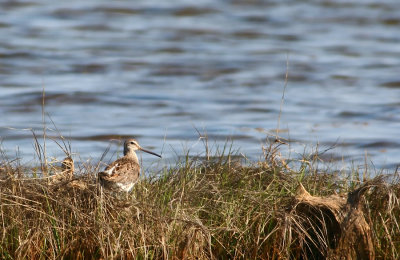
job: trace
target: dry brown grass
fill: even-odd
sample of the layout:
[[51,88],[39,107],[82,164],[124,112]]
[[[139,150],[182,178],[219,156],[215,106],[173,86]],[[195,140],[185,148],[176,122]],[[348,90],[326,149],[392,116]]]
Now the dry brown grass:
[[[216,259],[270,259],[307,258],[307,243],[311,243],[301,229],[290,211],[299,181],[314,195],[344,194],[361,185],[356,174],[343,177],[333,174],[321,173],[306,167],[299,171],[290,170],[286,163],[279,163],[274,155],[250,167],[231,162],[231,154],[214,157],[209,156],[205,159],[187,158],[170,169],[166,169],[156,175],[141,180],[130,194],[113,194],[102,192],[97,183],[95,167],[91,165],[81,165],[82,172],[76,180],[87,184],[87,188],[81,188],[66,184],[48,185],[48,179],[27,178],[31,169],[24,169],[15,162],[4,159],[0,165],[0,259]],[[364,198],[364,212],[372,229],[377,259],[398,259],[400,255],[400,209],[399,205],[400,191],[399,178],[392,178],[390,182],[385,182],[371,189]]]

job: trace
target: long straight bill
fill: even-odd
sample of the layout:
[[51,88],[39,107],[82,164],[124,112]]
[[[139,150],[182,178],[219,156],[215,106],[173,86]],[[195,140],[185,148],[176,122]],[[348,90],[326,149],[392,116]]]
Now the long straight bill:
[[161,155],[158,154],[142,148],[140,148],[141,151],[154,155],[159,157],[162,158]]

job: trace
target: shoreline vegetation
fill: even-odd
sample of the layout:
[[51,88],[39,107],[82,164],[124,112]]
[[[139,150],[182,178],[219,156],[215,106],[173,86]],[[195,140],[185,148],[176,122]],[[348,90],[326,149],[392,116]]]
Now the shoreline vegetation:
[[[369,178],[367,173],[354,170],[349,172],[323,171],[318,166],[318,155],[311,161],[303,160],[297,170],[291,169],[286,161],[279,155],[279,143],[270,144],[264,151],[264,160],[244,165],[234,159],[236,154],[226,147],[212,156],[190,158],[189,154],[175,165],[148,176],[143,176],[130,193],[111,193],[101,189],[96,178],[100,165],[80,164],[72,178],[53,180],[62,171],[46,163],[45,149],[34,137],[40,165],[35,169],[27,169],[19,165],[17,160],[9,160],[4,154],[0,160],[0,259],[7,259],[400,259],[400,178],[397,171],[391,175],[380,175]],[[58,145],[70,157],[71,146],[63,141],[63,145]],[[205,142],[206,155],[212,154]],[[44,173],[50,177],[42,177],[38,172]]]

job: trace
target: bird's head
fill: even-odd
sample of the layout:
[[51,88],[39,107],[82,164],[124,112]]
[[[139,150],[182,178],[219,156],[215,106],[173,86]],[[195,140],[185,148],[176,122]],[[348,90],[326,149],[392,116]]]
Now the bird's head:
[[147,153],[157,156],[161,158],[161,155],[158,154],[142,148],[136,140],[132,138],[128,139],[127,139],[124,144],[124,155],[126,155],[131,152],[133,152],[137,150],[140,150]]

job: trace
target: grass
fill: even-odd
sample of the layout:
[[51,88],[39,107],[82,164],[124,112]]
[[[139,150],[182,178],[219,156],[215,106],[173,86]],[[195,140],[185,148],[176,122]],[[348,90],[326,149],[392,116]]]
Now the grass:
[[[362,184],[359,173],[333,173],[319,171],[315,162],[305,162],[295,171],[280,156],[276,145],[272,145],[265,150],[265,160],[246,165],[233,161],[234,154],[228,150],[209,157],[208,145],[206,158],[193,158],[188,155],[174,166],[142,179],[129,194],[113,194],[102,192],[96,180],[96,165],[81,165],[81,173],[77,178],[89,186],[85,190],[66,185],[50,186],[46,178],[27,178],[31,172],[4,156],[0,166],[0,259],[286,259],[307,256],[299,254],[307,245],[300,241],[302,231],[291,222],[292,217],[289,209],[293,206],[293,199],[300,182],[313,195],[345,194]],[[376,259],[400,259],[400,185],[398,174],[369,191],[364,198],[364,215],[372,228]]]

